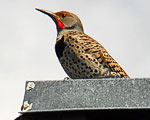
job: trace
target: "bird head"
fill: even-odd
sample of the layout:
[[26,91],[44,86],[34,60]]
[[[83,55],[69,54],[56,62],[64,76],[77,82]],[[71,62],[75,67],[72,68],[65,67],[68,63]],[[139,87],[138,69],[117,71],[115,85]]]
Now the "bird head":
[[58,35],[61,31],[66,30],[76,30],[82,32],[84,32],[81,21],[80,20],[75,14],[65,11],[62,11],[54,13],[50,11],[42,9],[37,8],[35,9],[51,17],[55,23],[56,24]]

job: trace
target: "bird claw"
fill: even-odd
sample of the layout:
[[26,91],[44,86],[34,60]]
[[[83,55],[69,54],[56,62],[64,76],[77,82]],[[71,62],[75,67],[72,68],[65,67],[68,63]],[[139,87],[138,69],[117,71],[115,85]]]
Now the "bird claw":
[[67,81],[71,79],[70,77],[66,77],[65,76],[64,81]]

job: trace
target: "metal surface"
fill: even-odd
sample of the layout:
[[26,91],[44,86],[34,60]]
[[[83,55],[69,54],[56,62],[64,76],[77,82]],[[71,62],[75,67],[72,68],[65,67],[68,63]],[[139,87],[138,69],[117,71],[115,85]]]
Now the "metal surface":
[[[26,86],[24,100],[23,104],[27,102],[30,108],[27,108],[23,105],[22,110],[23,108],[22,113],[41,112],[59,111],[86,110],[103,110],[112,109],[110,110],[117,109],[141,109],[150,108],[150,78],[145,78],[139,79],[141,78],[133,79],[117,79],[113,78],[109,79],[108,78],[106,79],[92,79],[68,80],[62,81],[64,80],[43,81],[28,81],[26,82]],[[33,85],[32,89],[27,89],[29,85],[29,82]]]

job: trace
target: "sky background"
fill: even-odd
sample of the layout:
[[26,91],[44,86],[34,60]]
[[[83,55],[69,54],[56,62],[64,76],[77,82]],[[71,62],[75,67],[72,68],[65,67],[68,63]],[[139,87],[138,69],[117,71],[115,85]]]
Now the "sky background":
[[53,21],[47,16],[35,10],[36,7],[45,9],[56,12],[63,10],[69,11],[78,15],[82,22],[86,34],[87,34],[95,39],[104,46],[107,50],[116,60],[124,69],[129,75],[132,78],[150,77],[150,6],[149,8],[150,2],[149,0],[0,0],[0,70],[0,110],[1,114],[0,116],[0,120],[12,120],[19,116],[18,111],[19,113],[23,100],[25,85],[25,80],[61,80],[67,76],[61,67],[60,63],[59,63],[55,53],[54,48],[55,43],[57,34],[55,25]]

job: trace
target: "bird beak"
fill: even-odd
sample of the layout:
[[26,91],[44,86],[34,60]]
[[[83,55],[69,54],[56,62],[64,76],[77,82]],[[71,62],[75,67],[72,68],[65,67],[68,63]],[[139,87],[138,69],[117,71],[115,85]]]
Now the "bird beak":
[[42,9],[37,8],[35,9],[51,17],[57,26],[57,29],[63,29],[64,27],[63,23],[60,21],[60,17],[58,16],[54,13],[50,11]]
[[50,16],[55,22],[57,17],[58,19],[58,16],[54,13],[50,11],[42,9],[36,8],[35,9],[49,16]]

